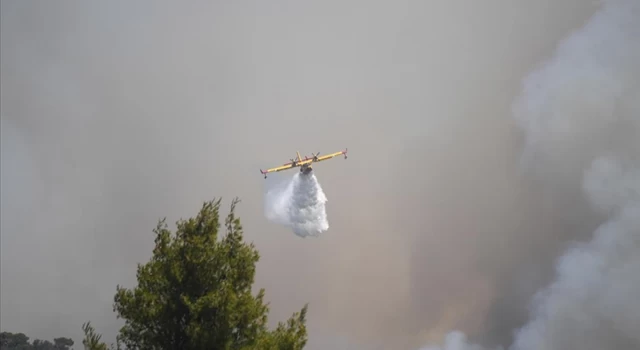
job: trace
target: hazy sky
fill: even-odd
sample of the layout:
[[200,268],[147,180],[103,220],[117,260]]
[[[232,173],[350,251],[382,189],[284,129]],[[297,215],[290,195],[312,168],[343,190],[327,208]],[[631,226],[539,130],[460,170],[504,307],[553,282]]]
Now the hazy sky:
[[[265,287],[272,306],[271,321],[281,321],[310,301],[310,349],[375,347],[412,349],[456,327],[485,344],[509,343],[512,329],[525,322],[529,297],[548,280],[553,261],[569,238],[581,238],[591,224],[574,188],[560,182],[556,191],[544,193],[536,182],[522,175],[517,167],[523,144],[509,111],[524,76],[552,53],[559,40],[584,23],[598,6],[585,0],[300,1],[243,1],[139,2],[33,1],[2,0],[0,25],[2,148],[1,330],[26,333],[31,337],[71,336],[79,343],[82,323],[90,319],[110,342],[121,324],[111,307],[117,284],[134,286],[136,266],[150,257],[155,222],[166,215],[170,222],[196,213],[204,199],[241,197],[239,211],[248,238],[261,251],[256,287]],[[349,159],[336,158],[314,168],[326,194],[330,230],[318,239],[303,239],[265,219],[263,209],[264,180],[257,170],[284,163],[296,153],[334,152],[349,147]]]

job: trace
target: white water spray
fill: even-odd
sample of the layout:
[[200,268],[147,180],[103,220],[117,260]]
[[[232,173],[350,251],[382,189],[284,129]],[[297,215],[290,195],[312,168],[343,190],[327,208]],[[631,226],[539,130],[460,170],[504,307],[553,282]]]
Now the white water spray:
[[325,206],[327,199],[314,173],[306,175],[302,175],[298,172],[286,183],[282,183],[267,191],[265,198],[265,216],[271,221],[291,228],[295,234],[301,237],[318,236],[329,228]]
[[[640,0],[614,0],[605,2],[603,9],[581,30],[564,41],[553,58],[526,79],[524,91],[515,105],[515,116],[526,135],[525,164],[551,186],[562,186],[570,182],[581,184],[585,198],[595,210],[607,218],[594,234],[591,241],[574,245],[557,261],[555,282],[535,295],[529,322],[516,332],[512,350],[561,350],[640,349],[640,221]],[[466,350],[479,349],[476,345],[469,345],[462,334],[453,331],[444,346],[426,349]]]

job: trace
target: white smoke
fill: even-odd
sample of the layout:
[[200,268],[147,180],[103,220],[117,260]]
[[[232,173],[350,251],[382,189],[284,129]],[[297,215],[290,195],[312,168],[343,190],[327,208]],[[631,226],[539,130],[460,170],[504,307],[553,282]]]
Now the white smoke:
[[[514,113],[527,138],[524,156],[525,165],[552,186],[571,183],[580,185],[594,212],[605,216],[606,220],[595,232],[590,242],[574,244],[558,261],[555,281],[537,294],[533,301],[530,321],[516,332],[512,350],[619,349],[640,349],[640,241],[640,1],[636,0],[607,1],[586,26],[563,42],[553,57],[525,80],[524,91],[514,106]],[[477,346],[468,344],[462,334],[452,332],[443,347],[426,348],[432,350],[478,350]]]
[[[438,346],[429,346],[421,348],[420,350],[484,350],[484,348],[478,345],[471,344],[467,341],[467,337],[463,333],[458,331],[454,331],[449,333],[446,337],[444,343],[442,347]],[[504,350],[501,347],[494,350]]]
[[268,191],[265,196],[265,216],[271,221],[291,228],[295,234],[301,237],[317,236],[329,228],[325,206],[327,199],[315,175],[313,172],[307,175],[302,175],[297,171],[289,182],[279,184]]

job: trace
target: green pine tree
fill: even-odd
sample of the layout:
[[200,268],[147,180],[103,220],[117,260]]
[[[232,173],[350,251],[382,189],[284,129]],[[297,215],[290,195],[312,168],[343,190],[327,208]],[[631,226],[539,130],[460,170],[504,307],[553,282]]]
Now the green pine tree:
[[227,232],[220,238],[220,199],[204,203],[196,218],[177,221],[177,229],[174,234],[168,229],[165,219],[160,220],[154,231],[156,235],[152,258],[146,264],[138,266],[137,276],[138,284],[133,290],[118,286],[114,301],[114,311],[126,322],[120,331],[119,339],[127,349],[174,349],[178,350],[201,349],[302,349],[307,341],[306,320],[307,304],[285,323],[280,322],[276,330],[267,330],[268,305],[264,301],[264,288],[255,295],[251,292],[259,255],[253,244],[243,242],[243,230],[239,219],[235,215],[235,208],[239,200],[234,199],[224,224]]

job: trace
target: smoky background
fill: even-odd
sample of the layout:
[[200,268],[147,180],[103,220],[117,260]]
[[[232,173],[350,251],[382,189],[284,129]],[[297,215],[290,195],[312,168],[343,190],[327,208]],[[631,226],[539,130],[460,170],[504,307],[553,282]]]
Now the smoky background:
[[[582,198],[579,186],[559,176],[552,191],[521,170],[519,163],[524,141],[512,118],[511,105],[527,73],[549,56],[562,38],[583,24],[600,5],[580,0],[454,1],[249,2],[150,2],[10,1],[1,2],[0,41],[2,152],[1,322],[3,331],[25,332],[32,338],[72,337],[79,342],[82,322],[89,320],[112,342],[120,325],[111,307],[117,283],[131,288],[135,282],[135,265],[149,258],[153,238],[151,230],[162,216],[171,221],[194,214],[204,199],[241,197],[239,209],[248,240],[254,241],[261,254],[255,286],[266,288],[272,322],[282,320],[309,301],[310,349],[415,348],[429,341],[439,341],[450,329],[459,329],[484,345],[509,344],[513,330],[526,322],[528,299],[552,278],[554,260],[572,239],[586,239],[598,221]],[[338,151],[348,146],[350,157],[321,163],[314,170],[325,192],[330,230],[317,239],[302,239],[267,221],[263,214],[264,181],[257,169],[284,163],[299,150],[303,154]]]

